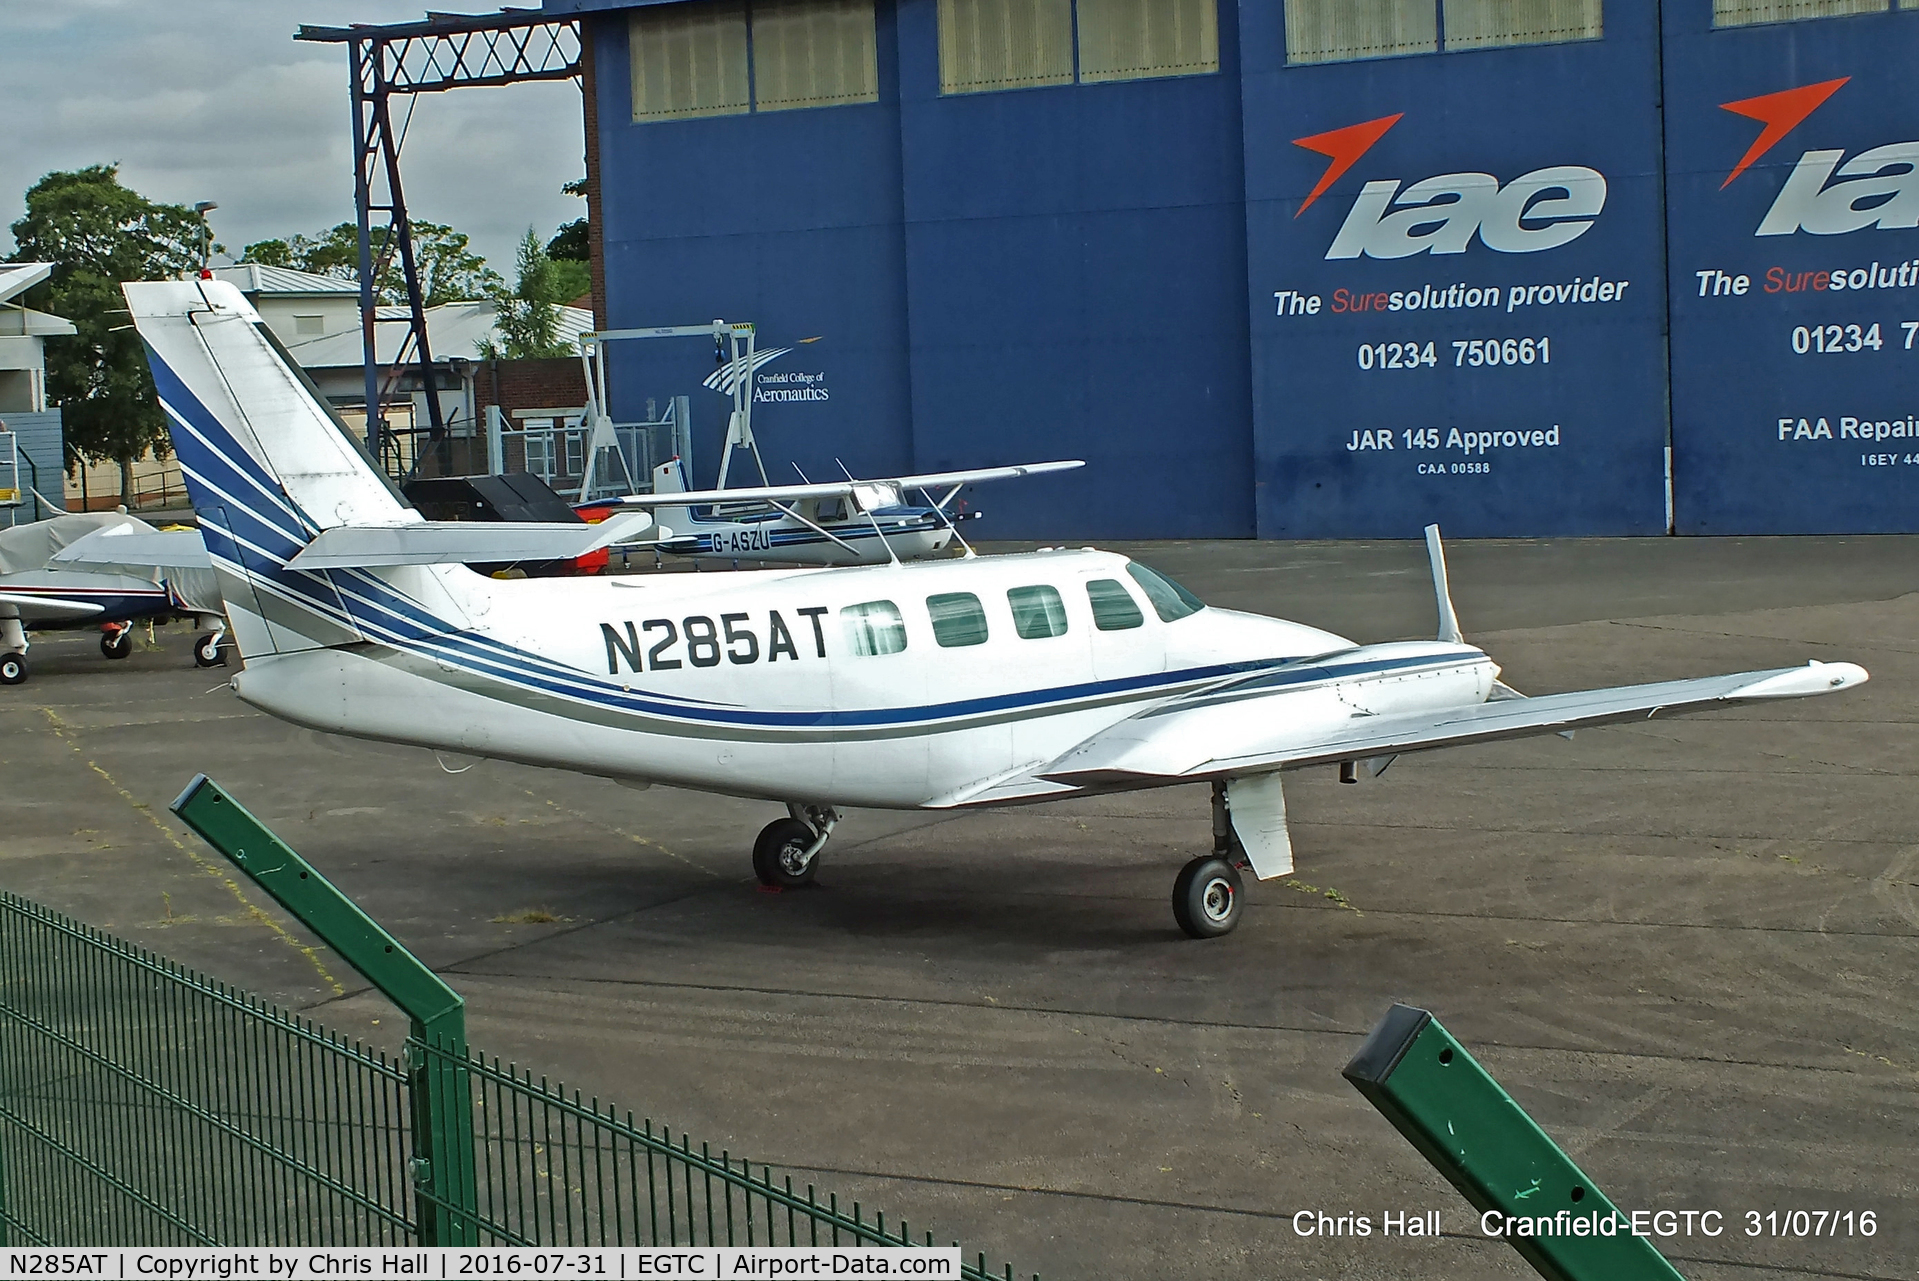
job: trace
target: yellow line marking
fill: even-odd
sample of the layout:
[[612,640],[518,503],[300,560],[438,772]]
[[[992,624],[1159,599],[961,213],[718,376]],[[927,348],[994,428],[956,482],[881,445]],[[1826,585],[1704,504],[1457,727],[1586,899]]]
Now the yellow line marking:
[[590,815],[562,805],[530,789],[522,789],[529,797],[542,801],[550,808],[560,813],[601,828],[702,872],[717,879],[727,879],[724,875],[668,848],[657,841],[629,832],[622,828]]
[[345,988],[328,970],[320,959],[317,949],[301,942],[262,908],[248,899],[238,881],[219,865],[182,842],[152,811],[150,806],[138,800],[93,759],[86,757],[82,748],[67,732],[71,727],[50,707],[41,707],[54,733],[84,760],[85,764],[137,812],[144,816],[166,840],[203,872],[221,882],[246,910],[250,918],[265,927],[290,947],[305,957],[336,996],[345,995]]

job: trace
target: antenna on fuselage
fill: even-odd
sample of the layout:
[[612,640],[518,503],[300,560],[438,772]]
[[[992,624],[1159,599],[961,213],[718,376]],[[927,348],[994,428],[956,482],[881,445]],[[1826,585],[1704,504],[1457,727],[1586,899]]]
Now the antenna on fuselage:
[[[867,517],[875,532],[888,552],[891,563],[896,566],[900,565],[900,561],[872,511],[861,500],[856,492],[848,497]],[[858,483],[842,461],[836,457],[835,461],[850,484],[857,488]]]
[[1464,644],[1449,591],[1448,578],[1439,525],[1430,523],[1424,530],[1438,610],[1438,641]]

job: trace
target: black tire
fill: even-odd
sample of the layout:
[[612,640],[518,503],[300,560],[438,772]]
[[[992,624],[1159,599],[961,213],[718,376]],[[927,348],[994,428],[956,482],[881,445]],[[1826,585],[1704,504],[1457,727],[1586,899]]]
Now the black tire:
[[1208,855],[1193,859],[1178,873],[1172,895],[1174,917],[1182,931],[1194,939],[1215,938],[1229,933],[1238,925],[1243,905],[1243,890],[1240,875],[1230,862],[1216,856]]
[[813,883],[821,858],[817,853],[802,864],[800,860],[817,839],[816,833],[807,824],[789,817],[776,820],[765,827],[755,841],[752,865],[761,884],[782,889],[798,888]]
[[133,642],[132,627],[126,627],[116,631],[102,633],[101,650],[106,658],[113,660],[125,659],[131,654]]
[[23,653],[12,652],[0,656],[0,685],[20,685],[28,679],[29,671],[26,657]]
[[209,633],[195,639],[193,653],[196,665],[203,668],[226,665],[225,654],[219,643],[220,638],[215,634]]

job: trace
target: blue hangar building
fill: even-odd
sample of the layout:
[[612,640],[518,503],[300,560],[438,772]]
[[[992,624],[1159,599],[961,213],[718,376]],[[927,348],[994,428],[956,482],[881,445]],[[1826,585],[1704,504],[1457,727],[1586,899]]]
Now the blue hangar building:
[[[769,455],[820,477],[1083,456],[1087,469],[989,496],[991,536],[1048,538],[1409,537],[1434,519],[1456,536],[1919,531],[1919,93],[1919,0],[1038,0],[546,0],[544,12],[583,20],[596,249],[609,327],[754,320],[763,346],[793,347],[755,374],[755,427]],[[713,368],[701,345],[645,341],[611,349],[616,417],[637,418],[642,400],[682,392]],[[717,399],[695,413],[710,481],[723,416]]]

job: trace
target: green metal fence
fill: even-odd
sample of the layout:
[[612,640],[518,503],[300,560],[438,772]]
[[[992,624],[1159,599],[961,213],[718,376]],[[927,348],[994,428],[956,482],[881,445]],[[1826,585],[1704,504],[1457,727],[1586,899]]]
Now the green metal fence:
[[[411,1037],[399,1062],[258,998],[10,893],[0,892],[0,1244],[107,1245],[228,1244],[931,1245],[907,1224],[704,1144],[451,1043]],[[961,1272],[968,1281],[1012,1281],[1011,1265],[995,1273],[977,1253]],[[433,1152],[463,1161],[472,1151],[471,1178],[433,1171]]]
[[[448,1212],[471,1213],[485,1244],[748,1246],[934,1245],[932,1232],[916,1240],[906,1220],[889,1225],[883,1212],[869,1217],[859,1201],[842,1207],[837,1195],[774,1173],[771,1167],[733,1156],[612,1106],[533,1077],[528,1071],[409,1042],[408,1053],[466,1073],[476,1094],[476,1199],[471,1210],[446,1204]],[[1013,1276],[1010,1265],[995,1275],[982,1254],[963,1266],[963,1275],[976,1281]]]
[[405,1073],[391,1060],[260,999],[11,894],[0,893],[0,1218],[13,1244],[385,1244],[412,1240],[407,1169],[410,1145]]

